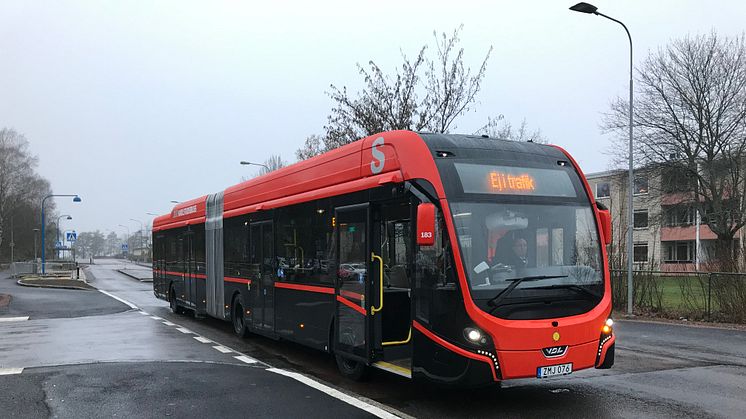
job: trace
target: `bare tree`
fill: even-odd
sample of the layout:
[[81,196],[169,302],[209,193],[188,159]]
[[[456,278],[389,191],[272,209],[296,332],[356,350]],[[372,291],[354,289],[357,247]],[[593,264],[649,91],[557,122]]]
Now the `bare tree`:
[[[638,70],[636,80],[637,88],[634,115],[635,134],[634,153],[635,160],[640,166],[660,168],[665,174],[662,187],[665,191],[683,191],[690,203],[704,216],[702,220],[717,235],[716,258],[721,261],[736,260],[734,236],[746,223],[746,41],[743,35],[734,38],[720,37],[715,32],[705,36],[690,36],[677,40],[649,55]],[[625,131],[628,118],[628,103],[621,99],[616,99],[602,124],[608,131]],[[615,156],[626,159],[626,139],[621,134]]]
[[528,129],[528,125],[525,119],[521,122],[521,124],[516,130],[511,123],[505,120],[504,114],[494,118],[488,118],[488,122],[478,130],[474,132],[474,135],[486,135],[491,138],[514,141],[543,143],[547,142],[542,134],[540,128],[532,131]]
[[437,49],[437,56],[434,60],[426,54],[428,46],[423,46],[412,60],[402,53],[403,62],[393,75],[386,74],[374,61],[370,61],[367,68],[358,64],[358,70],[366,86],[355,95],[351,95],[345,87],[339,88],[332,84],[328,93],[334,104],[325,126],[325,135],[308,137],[303,147],[296,152],[299,159],[307,158],[352,142],[363,137],[387,130],[403,130],[445,132],[454,127],[457,118],[470,110],[475,101],[486,71],[486,67],[492,48],[490,48],[476,73],[464,65],[464,49],[459,47],[461,25],[451,35],[434,33]]
[[[33,244],[29,246],[27,242],[33,243],[33,236],[30,232],[29,225],[38,226],[39,205],[42,197],[50,193],[49,183],[35,172],[38,159],[30,153],[28,142],[23,135],[12,129],[2,128],[0,132],[0,251],[4,254],[9,251],[9,246],[4,246],[8,234],[6,232],[10,227],[10,218],[13,217],[14,240],[18,256],[27,256],[33,253]],[[53,203],[48,203],[47,209],[53,212]],[[19,236],[18,231],[24,232]],[[31,250],[30,254],[27,249]]]

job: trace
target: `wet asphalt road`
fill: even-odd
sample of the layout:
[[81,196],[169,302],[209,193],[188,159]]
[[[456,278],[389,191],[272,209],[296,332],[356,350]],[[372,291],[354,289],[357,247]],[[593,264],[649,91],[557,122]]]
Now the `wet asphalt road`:
[[[122,266],[117,263],[100,261],[89,269],[92,285],[132,302],[151,315],[161,318],[155,321],[134,311],[91,317],[81,330],[94,330],[93,336],[83,344],[94,348],[112,340],[119,349],[116,354],[97,354],[102,359],[158,360],[189,359],[189,352],[203,348],[196,340],[189,341],[161,323],[169,321],[184,326],[193,332],[275,367],[298,371],[351,393],[359,395],[415,417],[742,417],[746,411],[746,332],[711,328],[700,328],[619,320],[615,327],[618,337],[616,363],[613,369],[584,371],[569,376],[543,380],[521,380],[506,382],[501,389],[463,390],[444,390],[412,382],[377,370],[368,383],[355,383],[339,377],[331,356],[290,343],[257,337],[242,340],[233,335],[229,324],[212,319],[201,319],[170,314],[166,302],[154,299],[150,283],[142,283],[114,271]],[[120,390],[125,394],[147,388],[150,381],[174,385],[173,375],[186,368],[163,369],[156,364],[141,363],[124,369],[134,374]],[[158,416],[199,411],[176,411],[184,400],[171,393],[158,404],[138,403],[144,408],[135,410]],[[57,367],[29,369],[17,377],[50,381]],[[212,386],[201,396],[224,401],[221,407],[236,407],[228,389],[216,394],[219,387]],[[244,377],[237,377],[233,388],[258,396]],[[253,368],[237,362],[227,361],[226,370],[240,370]],[[211,376],[198,368],[182,376]],[[296,416],[289,412],[263,412],[275,416]],[[131,412],[132,404],[121,403],[121,412]],[[0,344],[0,354],[8,355],[4,339]],[[179,394],[187,394],[192,388],[187,382]],[[157,345],[142,343],[158,335]],[[312,412],[328,412],[320,410],[305,409],[305,416]],[[149,319],[152,325],[144,326],[142,318]],[[81,333],[62,328],[61,333]],[[0,407],[5,404],[0,390]],[[30,399],[26,406],[35,406]],[[102,323],[110,326],[97,328]]]

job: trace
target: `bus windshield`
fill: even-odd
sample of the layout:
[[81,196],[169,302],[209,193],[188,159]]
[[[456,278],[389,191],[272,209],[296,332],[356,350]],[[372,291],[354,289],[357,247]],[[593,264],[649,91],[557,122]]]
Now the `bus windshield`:
[[451,205],[459,243],[473,298],[491,301],[501,292],[520,279],[524,279],[517,287],[521,293],[514,293],[512,288],[507,291],[518,296],[531,298],[533,290],[545,293],[550,289],[598,298],[603,291],[603,268],[596,224],[590,206],[571,203],[562,205],[552,204],[506,204],[475,202],[456,202]]

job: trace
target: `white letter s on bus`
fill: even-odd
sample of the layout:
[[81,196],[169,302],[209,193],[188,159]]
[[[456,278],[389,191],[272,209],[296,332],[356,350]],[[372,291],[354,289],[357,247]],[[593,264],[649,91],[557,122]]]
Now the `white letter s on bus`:
[[373,142],[371,151],[374,159],[378,161],[377,162],[373,160],[370,163],[371,172],[374,174],[379,174],[383,169],[385,162],[385,156],[383,152],[377,149],[377,146],[382,146],[384,143],[384,137],[378,137]]

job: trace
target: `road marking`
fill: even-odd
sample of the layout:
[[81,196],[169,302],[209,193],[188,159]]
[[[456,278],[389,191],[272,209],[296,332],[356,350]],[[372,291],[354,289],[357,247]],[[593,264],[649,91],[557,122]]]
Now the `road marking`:
[[255,359],[242,355],[240,356],[234,356],[234,358],[245,363],[250,364],[256,363],[259,362]]
[[139,314],[147,316],[150,314],[148,313],[143,311],[139,311]]
[[25,368],[0,368],[0,376],[4,375],[8,375],[21,374],[24,369]]
[[29,319],[29,317],[27,316],[24,316],[20,317],[0,317],[0,322],[10,322],[25,321]]
[[219,345],[215,346],[212,348],[222,353],[228,353],[233,352],[232,350],[223,346]]
[[132,303],[116,296],[103,290],[98,289],[100,292],[123,303],[127,305],[133,309],[138,309],[138,307]]
[[195,336],[194,339],[202,343],[211,343],[212,341],[208,339],[201,336]]
[[163,324],[167,326],[175,326],[175,324],[169,321],[164,321]]
[[187,334],[194,333],[188,329],[187,329],[183,327],[179,327],[179,328],[175,329],[181,332],[182,333]]
[[150,316],[151,319],[156,320],[162,320],[162,318],[155,316]]
[[399,417],[385,410],[359,399],[341,392],[314,380],[301,374],[276,368],[269,368],[266,370],[272,372],[289,377],[329,395],[335,398],[374,415],[381,418],[399,418]]

